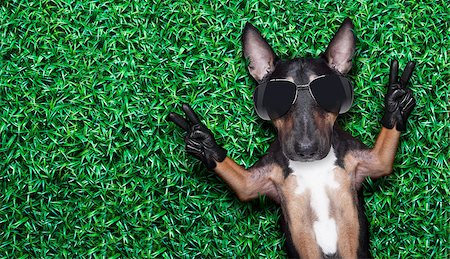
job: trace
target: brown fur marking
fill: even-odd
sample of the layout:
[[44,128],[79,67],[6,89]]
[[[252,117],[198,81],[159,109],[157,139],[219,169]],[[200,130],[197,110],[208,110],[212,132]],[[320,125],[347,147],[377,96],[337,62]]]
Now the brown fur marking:
[[292,131],[294,123],[294,121],[292,117],[292,114],[286,114],[288,115],[272,121],[277,129],[277,131],[281,138],[284,139],[287,135],[288,133]]
[[331,131],[336,120],[337,116],[336,114],[328,113],[321,113],[315,112],[314,120],[316,124],[318,129],[322,131],[327,137],[329,139]]
[[284,182],[282,190],[286,203],[286,209],[283,213],[289,226],[293,243],[301,258],[320,258],[321,252],[315,239],[315,235],[312,228],[312,223],[316,218],[310,206],[310,196],[309,191],[306,191],[300,195],[295,193],[295,190],[297,186],[297,181],[295,175],[289,175]]
[[330,199],[330,203],[333,208],[333,212],[338,231],[338,249],[339,253],[342,258],[356,258],[359,241],[359,229],[358,212],[356,207],[355,198],[353,195],[354,190],[353,183],[353,175],[340,168],[334,169],[336,181],[340,184],[338,190],[328,190],[328,195]]

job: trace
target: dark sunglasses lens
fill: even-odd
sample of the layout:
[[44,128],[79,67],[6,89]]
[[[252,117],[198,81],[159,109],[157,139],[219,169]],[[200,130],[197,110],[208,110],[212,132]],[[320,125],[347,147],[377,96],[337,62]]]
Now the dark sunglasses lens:
[[351,85],[349,80],[344,77],[336,75],[331,75],[322,77],[312,81],[310,85],[311,92],[314,97],[316,101],[321,107],[330,112],[339,113],[343,113],[347,111],[350,107],[352,103],[353,99],[353,89]]
[[272,81],[265,84],[261,84],[255,89],[253,97],[254,99],[255,109],[257,113],[262,119],[267,120],[275,119],[279,118],[288,112],[295,98],[296,94],[296,85],[291,82],[285,81]]

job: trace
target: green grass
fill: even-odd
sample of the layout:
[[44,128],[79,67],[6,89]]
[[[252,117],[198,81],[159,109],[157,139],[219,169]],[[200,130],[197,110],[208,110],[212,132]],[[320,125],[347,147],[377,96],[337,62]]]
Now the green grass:
[[372,145],[380,128],[389,61],[398,58],[402,69],[409,59],[417,62],[411,86],[418,103],[410,118],[407,133],[403,134],[396,158],[393,176],[366,185],[367,212],[371,231],[371,250],[376,258],[449,258],[449,100],[450,64],[448,48],[450,12],[447,1],[372,3],[347,1],[336,6],[335,1],[299,2],[233,1],[226,3],[176,1],[81,1],[45,0],[39,1],[5,1],[0,4],[0,257],[121,257],[178,258],[249,257],[284,258],[283,238],[278,225],[280,210],[272,203],[263,199],[246,204],[240,203],[223,182],[184,152],[182,131],[164,120],[170,111],[180,112],[182,102],[190,103],[237,163],[250,166],[264,153],[274,136],[273,129],[256,117],[250,96],[255,85],[248,74],[242,56],[240,35],[245,22],[251,22],[260,29],[281,58],[315,56],[324,51],[333,34],[346,16],[354,21],[357,38],[357,53],[351,75],[355,85],[355,102],[350,112],[339,119],[341,125],[366,144]]

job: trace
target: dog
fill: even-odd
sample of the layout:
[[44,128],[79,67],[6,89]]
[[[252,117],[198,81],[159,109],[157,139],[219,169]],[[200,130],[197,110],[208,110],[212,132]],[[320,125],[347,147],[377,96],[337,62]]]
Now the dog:
[[350,107],[354,91],[345,75],[350,71],[355,50],[354,25],[348,17],[343,22],[329,44],[324,54],[317,58],[300,58],[281,60],[254,26],[247,23],[243,31],[242,39],[244,56],[248,61],[248,70],[258,84],[254,94],[255,109],[260,117],[272,122],[277,131],[277,136],[265,155],[251,168],[245,169],[227,156],[226,150],[216,143],[212,133],[202,122],[189,105],[182,105],[186,118],[172,112],[167,118],[186,131],[185,143],[187,152],[200,160],[226,182],[241,201],[249,201],[264,194],[281,206],[283,214],[281,225],[286,237],[287,254],[291,258],[370,258],[368,222],[365,215],[362,184],[366,177],[374,179],[391,174],[401,132],[405,130],[407,120],[416,103],[411,90],[406,87],[415,66],[414,62],[408,62],[402,76],[398,79],[398,63],[395,59],[391,64],[388,88],[385,98],[385,113],[381,121],[382,127],[373,148],[369,148],[339,127],[336,118]]

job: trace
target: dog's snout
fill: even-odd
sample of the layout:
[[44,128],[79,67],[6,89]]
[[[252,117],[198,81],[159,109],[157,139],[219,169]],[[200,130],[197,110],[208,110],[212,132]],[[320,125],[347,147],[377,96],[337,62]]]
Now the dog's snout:
[[312,158],[316,155],[318,148],[318,146],[316,142],[312,141],[307,141],[309,142],[304,142],[297,144],[294,148],[296,153],[303,159],[308,159]]

